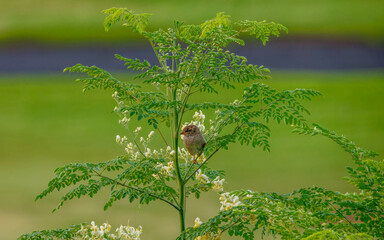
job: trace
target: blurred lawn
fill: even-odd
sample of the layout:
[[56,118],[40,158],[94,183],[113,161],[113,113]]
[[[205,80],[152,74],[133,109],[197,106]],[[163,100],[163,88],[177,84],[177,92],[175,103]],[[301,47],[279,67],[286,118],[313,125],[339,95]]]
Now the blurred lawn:
[[384,2],[380,0],[361,1],[357,0],[331,0],[315,1],[293,0],[289,1],[275,0],[268,1],[256,0],[231,0],[223,1],[187,0],[183,1],[169,0],[113,0],[109,1],[97,0],[52,0],[20,0],[14,1],[0,0],[0,40],[12,42],[16,41],[37,40],[53,41],[58,42],[111,40],[116,41],[123,41],[130,37],[138,37],[122,28],[115,28],[107,34],[103,29],[103,22],[104,16],[100,10],[112,7],[124,7],[140,12],[146,12],[155,14],[151,18],[150,26],[154,29],[172,26],[174,19],[185,21],[187,24],[194,23],[200,23],[205,20],[213,18],[217,12],[225,12],[235,19],[264,20],[279,22],[287,26],[290,31],[290,37],[308,35],[326,37],[338,37],[369,40],[370,41],[382,41],[384,34]]
[[[74,75],[56,75],[0,76],[0,190],[0,239],[9,240],[32,230],[65,227],[71,224],[94,220],[99,224],[106,221],[116,227],[129,221],[133,226],[143,225],[144,230],[143,239],[174,239],[178,230],[177,214],[171,208],[158,204],[142,207],[122,201],[106,212],[102,210],[106,197],[106,193],[102,193],[90,201],[86,198],[70,202],[57,212],[51,215],[50,210],[54,208],[58,202],[59,194],[52,195],[45,199],[37,202],[32,201],[53,176],[53,169],[71,162],[95,162],[109,160],[122,153],[122,149],[115,143],[115,134],[124,134],[124,130],[117,124],[117,118],[112,112],[114,105],[110,92],[96,90],[85,94],[81,93],[81,86],[73,81]],[[288,192],[300,187],[316,185],[340,191],[354,191],[342,178],[346,174],[345,166],[352,164],[349,156],[333,143],[322,137],[298,136],[290,133],[290,127],[272,125],[271,149],[270,153],[248,147],[234,146],[227,151],[222,151],[211,161],[210,166],[224,169],[227,173],[226,189],[230,191],[238,188],[266,191]],[[384,76],[382,72],[319,73],[315,72],[273,72],[273,79],[268,83],[275,88],[312,88],[320,91],[325,95],[305,104],[313,113],[308,118],[347,136],[363,147],[384,153],[384,96],[382,92],[384,88]],[[198,215],[204,222],[219,209],[218,196],[214,193],[207,193],[201,202],[192,201],[188,203],[189,210],[188,219],[190,225]],[[232,92],[224,91],[221,101],[227,101],[242,93],[240,89]],[[218,97],[202,95],[199,100],[208,101]],[[129,79],[131,75],[120,75],[120,79]]]

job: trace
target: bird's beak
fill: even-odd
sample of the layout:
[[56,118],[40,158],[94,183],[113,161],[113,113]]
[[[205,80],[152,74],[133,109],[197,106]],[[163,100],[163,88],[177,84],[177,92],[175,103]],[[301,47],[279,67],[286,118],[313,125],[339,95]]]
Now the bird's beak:
[[185,132],[183,131],[179,134],[181,135],[185,135]]

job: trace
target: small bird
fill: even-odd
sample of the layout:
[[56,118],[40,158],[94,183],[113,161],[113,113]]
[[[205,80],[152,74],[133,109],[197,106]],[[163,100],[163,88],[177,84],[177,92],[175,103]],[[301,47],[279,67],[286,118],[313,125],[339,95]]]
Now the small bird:
[[203,151],[203,150],[206,144],[206,141],[198,127],[194,125],[187,125],[189,126],[185,126],[180,134],[181,135],[183,135],[183,141],[185,146],[187,150],[193,157],[193,163],[197,163],[196,159],[196,155],[198,158]]

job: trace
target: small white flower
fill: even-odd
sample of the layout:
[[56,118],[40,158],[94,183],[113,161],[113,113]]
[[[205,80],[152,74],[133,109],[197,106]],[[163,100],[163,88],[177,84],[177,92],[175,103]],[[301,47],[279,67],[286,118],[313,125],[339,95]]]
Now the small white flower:
[[234,102],[231,103],[232,106],[239,106],[241,103],[242,102],[237,99],[235,99]]
[[119,119],[119,123],[123,125],[127,125],[129,123],[130,119],[131,118],[127,118],[125,115],[124,118],[120,120]]
[[100,228],[107,233],[110,232],[111,228],[111,225],[107,223],[104,223]]
[[140,137],[140,142],[144,142],[146,140],[142,137]]
[[199,112],[195,112],[195,113],[193,117],[194,120],[196,121],[200,121],[204,122],[205,118],[205,116],[201,110]]
[[193,228],[197,228],[198,227],[203,223],[198,216],[194,221],[194,223],[195,223]]
[[198,182],[202,184],[206,184],[210,182],[208,176],[206,176],[206,175],[202,173],[201,169],[200,169],[196,172],[195,177]]
[[145,153],[144,151],[144,155],[147,157],[151,157],[152,156],[151,149],[147,148],[146,151]]
[[120,143],[121,139],[120,135],[116,135],[116,142],[119,143]]
[[153,131],[151,131],[148,136],[149,139],[151,139],[155,132]]
[[241,203],[238,196],[234,195],[229,195],[229,192],[225,192],[227,193],[222,193],[220,196],[220,200],[221,206],[220,211],[232,209],[230,208],[234,207],[239,206],[243,203]]
[[206,161],[206,157],[204,153],[200,155],[196,160],[198,163],[202,163]]
[[174,157],[175,153],[175,151],[173,149],[170,153],[170,156],[173,157]]
[[128,226],[120,226],[120,227],[116,229],[115,234],[109,234],[111,227],[109,224],[105,223],[99,227],[99,226],[95,225],[94,221],[92,221],[91,225],[86,226],[82,226],[80,230],[76,233],[75,239],[79,239],[100,240],[112,239],[113,240],[140,240],[140,236],[142,233],[142,229],[140,225],[136,230],[134,227]]
[[126,146],[125,151],[128,153],[126,154],[133,155],[134,153],[134,145],[132,143],[128,143]]
[[94,221],[92,221],[91,224],[90,228],[91,232],[92,235],[96,235],[97,234],[99,229],[98,230],[98,226],[96,226]]
[[97,233],[101,238],[104,234],[104,231],[102,229],[98,231]]
[[153,150],[153,153],[152,153],[155,158],[156,158],[160,155],[159,154],[157,150]]
[[158,174],[152,174],[152,175],[155,179],[159,180],[160,178]]
[[138,134],[141,130],[142,128],[141,127],[137,127],[134,132],[136,134]]
[[222,192],[224,190],[223,185],[225,181],[225,179],[220,179],[220,178],[218,175],[214,180],[213,182],[214,186],[213,184],[212,189],[216,191],[217,192]]
[[162,166],[162,171],[165,175],[169,176],[173,176],[174,166],[174,162],[172,161],[170,162],[168,162],[167,166]]

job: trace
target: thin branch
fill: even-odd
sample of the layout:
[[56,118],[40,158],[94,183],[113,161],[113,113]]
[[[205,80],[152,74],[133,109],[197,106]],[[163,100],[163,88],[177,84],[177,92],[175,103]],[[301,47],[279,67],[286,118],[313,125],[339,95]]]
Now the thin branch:
[[360,230],[353,224],[352,223],[352,222],[347,219],[346,216],[345,216],[331,203],[330,202],[331,207],[337,212],[339,216],[343,217],[348,223],[360,233]]
[[191,94],[190,94],[193,84],[196,79],[198,72],[199,72],[202,65],[207,55],[207,51],[206,51],[198,66],[194,75],[192,79],[185,97],[182,104],[182,109],[180,111],[180,115],[179,120],[177,126],[177,132],[180,129],[181,123],[184,113],[185,108],[189,97]]
[[138,144],[135,139],[134,137],[133,140],[133,141],[141,154],[143,157],[146,157],[140,148]]
[[[149,41],[159,61],[159,62],[163,69],[166,69],[160,59],[158,52],[157,52],[151,39],[149,39]],[[167,147],[169,146],[166,140],[159,127],[157,127],[157,129],[163,140]],[[138,99],[134,97],[133,98],[137,101],[135,102],[140,103],[139,99]],[[153,121],[154,119],[154,118],[147,112],[149,116]]]
[[[157,173],[158,175],[165,187],[170,188],[165,182],[163,176],[162,178],[162,174],[158,171]],[[131,169],[130,170],[129,172],[132,172],[144,163],[142,162],[140,162],[140,163],[136,165]],[[175,202],[176,204],[177,202],[173,194],[173,193],[170,192],[171,197],[172,197]],[[98,175],[101,175],[104,171],[107,168],[104,168],[102,172]],[[128,180],[127,178],[123,184],[126,184]]]
[[164,67],[164,63],[162,62],[160,57],[158,53],[155,48],[154,44],[152,40],[148,38],[149,41],[152,47],[153,51],[154,51],[156,56],[159,61],[160,64],[164,71],[165,70],[167,69]]
[[217,152],[221,149],[221,146],[219,147],[208,157],[207,158],[204,162],[200,163],[197,168],[193,171],[191,175],[186,178],[185,179],[184,181],[185,183],[188,182],[191,177],[195,175],[195,174],[203,165],[207,163],[210,158]]
[[[191,169],[193,168],[194,164],[192,163],[189,168],[186,172],[184,176],[185,179],[188,175]],[[184,181],[185,181],[185,180],[184,179]]]
[[169,146],[169,145],[166,140],[161,131],[159,127],[157,127],[157,129],[159,133],[167,147]]
[[[192,163],[189,168],[186,172],[184,177],[186,177],[191,169],[193,168],[194,164]],[[199,155],[198,153],[197,156],[194,156],[195,159],[198,159],[201,155],[202,153],[203,155],[204,149],[204,148],[200,151]],[[187,162],[186,164],[188,164]]]
[[[203,162],[193,171],[193,173],[184,180],[185,184],[194,174],[195,176],[195,174],[202,166],[208,162],[208,160],[222,148],[222,146],[221,146],[217,148],[216,148],[214,152]],[[239,126],[237,127],[236,128],[231,135],[234,135],[244,124],[244,123]]]
[[241,219],[237,219],[237,220],[230,224],[228,225],[230,226],[224,227],[222,230],[220,227],[221,232],[224,232],[233,226],[240,221],[241,221]]
[[179,207],[174,204],[168,200],[151,193],[147,193],[147,192],[141,189],[131,186],[125,184],[117,181],[114,179],[110,178],[106,176],[104,176],[95,171],[92,171],[96,173],[97,174],[93,176],[96,176],[110,180],[110,181],[114,182],[119,185],[124,187],[129,188],[142,193],[146,193],[150,196],[165,202],[172,206],[173,207],[177,210],[179,211]]
[[[158,171],[158,175],[160,179],[167,188],[170,188],[173,189],[167,185],[164,180],[164,178],[163,178],[161,173],[159,172]],[[176,204],[177,202],[177,201],[173,193],[171,191],[170,194],[172,198],[175,202]]]

